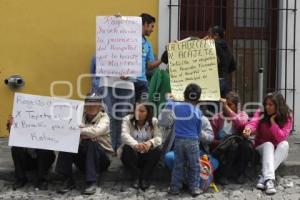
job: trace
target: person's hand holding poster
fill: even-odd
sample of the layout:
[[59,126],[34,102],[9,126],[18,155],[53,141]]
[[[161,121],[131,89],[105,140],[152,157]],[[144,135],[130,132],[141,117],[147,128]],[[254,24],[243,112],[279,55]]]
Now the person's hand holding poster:
[[117,77],[126,76],[130,76],[137,77],[141,75],[142,71],[142,21],[140,17],[116,16],[98,16],[96,19],[97,22],[96,27],[96,73],[101,76],[113,76]]
[[16,93],[14,98],[13,115],[13,123],[11,127],[9,139],[9,146],[27,147],[30,148],[45,149],[61,151],[77,153],[79,144],[80,130],[79,126],[82,120],[84,101],[81,101],[62,99],[50,97]]
[[177,100],[183,100],[183,92],[186,86],[191,83],[195,83],[199,85],[202,89],[201,100],[210,101],[218,101],[220,98],[220,94],[218,74],[217,58],[216,54],[215,45],[213,40],[191,40],[189,41],[175,42],[168,44],[169,68],[172,93]]

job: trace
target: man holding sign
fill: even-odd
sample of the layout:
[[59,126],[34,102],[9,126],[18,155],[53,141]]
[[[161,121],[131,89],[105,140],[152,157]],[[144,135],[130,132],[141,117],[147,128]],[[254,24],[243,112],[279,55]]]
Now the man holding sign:
[[[49,150],[35,149],[19,147],[12,147],[11,150],[13,160],[15,168],[15,182],[13,185],[14,190],[21,188],[26,184],[28,180],[26,177],[26,171],[33,170],[37,170],[37,179],[35,185],[37,189],[42,190],[48,190],[48,183],[46,177],[48,171],[55,159],[54,151]],[[11,127],[13,123],[13,119],[11,115],[7,122],[7,130],[10,132]]]
[[27,181],[26,173],[25,172],[29,170],[37,170],[37,176],[36,185],[37,189],[46,190],[47,188],[47,183],[46,176],[48,171],[55,159],[54,150],[77,152],[79,140],[79,126],[82,116],[82,101],[69,100],[57,98],[19,93],[15,93],[13,109],[13,118],[9,119],[7,126],[10,133],[9,138],[9,146],[11,146],[12,156],[14,162],[16,182],[13,186],[13,190],[19,188],[25,185]]
[[168,46],[169,68],[170,74],[170,80],[172,92],[176,99],[183,100],[182,92],[187,85],[191,83],[196,83],[202,87],[202,93],[201,100],[208,101],[219,101],[220,97],[220,93],[218,75],[218,70],[217,57],[215,47],[215,42],[212,40],[191,40],[189,41],[182,41],[170,43]]
[[151,43],[146,39],[146,36],[150,36],[153,31],[155,22],[155,18],[147,13],[143,13],[139,16],[142,18],[142,75],[138,77],[137,76],[137,80],[134,84],[135,88],[135,98],[136,102],[143,100],[148,99],[148,81],[151,77],[151,70],[152,70],[159,66],[162,62],[159,60],[155,60]]
[[114,16],[97,16],[96,21],[96,57],[92,64],[93,84],[93,91],[98,91],[102,95],[103,101],[106,107],[106,111],[110,119],[110,131],[112,146],[115,152],[121,144],[121,130],[122,118],[127,115],[134,102],[134,89],[133,78],[128,78],[140,76],[142,70],[141,66],[142,62],[141,54],[142,50],[142,40],[141,36],[142,32],[142,22],[140,17],[122,16],[118,14]]

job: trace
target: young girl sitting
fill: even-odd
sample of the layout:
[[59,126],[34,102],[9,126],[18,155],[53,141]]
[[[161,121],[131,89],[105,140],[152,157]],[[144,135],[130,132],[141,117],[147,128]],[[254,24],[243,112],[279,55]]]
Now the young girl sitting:
[[243,132],[244,136],[248,137],[252,134],[256,134],[255,141],[255,145],[256,149],[261,156],[262,168],[262,175],[259,175],[259,179],[257,185],[257,189],[265,189],[266,194],[276,194],[275,183],[275,172],[279,165],[286,159],[288,155],[289,145],[287,139],[292,128],[293,119],[292,118],[291,112],[284,99],[282,95],[278,92],[272,93],[266,95],[263,102],[264,110],[258,110],[255,114],[251,121],[247,124]]

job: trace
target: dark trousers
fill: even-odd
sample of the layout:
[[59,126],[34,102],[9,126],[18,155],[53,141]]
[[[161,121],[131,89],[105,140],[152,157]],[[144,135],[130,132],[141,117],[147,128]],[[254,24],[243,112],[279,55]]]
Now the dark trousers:
[[16,179],[26,179],[26,171],[36,170],[37,172],[37,176],[38,180],[40,180],[44,179],[48,172],[55,159],[55,154],[54,152],[50,150],[34,149],[35,155],[34,159],[31,155],[30,155],[26,148],[18,147],[11,147],[11,152],[15,168],[15,175]]
[[149,180],[154,168],[158,162],[160,158],[162,151],[158,148],[157,148],[150,150],[146,153],[139,153],[137,152],[129,146],[125,145],[123,148],[123,152],[121,158],[121,160],[126,169],[128,170],[130,174],[132,179]]
[[236,162],[235,164],[237,168],[237,176],[239,176],[245,173],[246,169],[248,166],[249,162],[253,162],[254,150],[254,148],[250,140],[244,139],[239,144],[237,151],[238,152],[236,155],[235,162]]
[[138,81],[134,82],[135,92],[135,102],[144,101],[142,100],[147,100],[148,98],[148,91],[149,93],[148,83],[147,81],[143,81],[137,80]]
[[86,182],[97,182],[97,174],[104,171],[109,167],[110,163],[109,157],[107,156],[105,152],[100,146],[98,142],[94,142],[89,140],[82,140],[79,146],[78,154],[66,152],[59,152],[56,167],[56,172],[65,176],[66,177],[72,177],[72,168],[73,162],[77,166],[79,170],[85,173]]

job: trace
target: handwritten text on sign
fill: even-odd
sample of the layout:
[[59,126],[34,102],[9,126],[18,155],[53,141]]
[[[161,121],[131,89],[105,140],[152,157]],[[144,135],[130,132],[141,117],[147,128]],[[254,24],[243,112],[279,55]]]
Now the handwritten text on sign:
[[199,85],[202,89],[201,100],[205,100],[212,101],[220,99],[220,95],[218,75],[217,60],[215,46],[214,41],[210,40],[192,40],[190,41],[170,43],[168,46],[169,66],[170,72],[170,78],[172,93],[176,99],[183,100],[183,92],[186,86],[191,83],[195,83]]
[[96,73],[100,75],[107,76],[131,76],[136,77],[141,75],[142,71],[142,26],[142,22],[140,17],[128,17],[102,16],[98,16],[96,19],[97,24],[96,25]]
[[83,102],[81,101],[70,100],[41,96],[32,95],[19,93],[15,93],[13,111],[13,124],[11,128],[9,139],[9,146],[15,146],[32,148],[45,149],[77,153],[79,144],[80,131],[79,126],[81,123],[83,111]]

